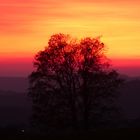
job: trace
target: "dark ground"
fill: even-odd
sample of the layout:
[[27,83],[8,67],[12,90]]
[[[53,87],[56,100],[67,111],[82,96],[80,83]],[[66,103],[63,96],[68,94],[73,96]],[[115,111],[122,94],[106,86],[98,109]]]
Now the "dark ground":
[[117,140],[122,139],[129,139],[127,138],[135,139],[139,139],[140,137],[140,129],[133,129],[124,128],[120,129],[112,129],[100,130],[87,132],[81,131],[83,132],[72,132],[68,134],[54,134],[50,136],[43,136],[35,134],[30,134],[25,132],[25,133],[17,131],[17,132],[13,130],[11,131],[7,129],[6,131],[6,128],[4,133],[4,128],[1,132],[1,134],[0,134],[2,139],[5,139],[26,140],[30,139],[41,140],[53,139],[56,140],[58,139],[63,140],[63,139],[70,140],[76,139],[77,140],[81,139],[83,140],[87,140],[94,139],[92,140],[105,139],[113,139]]

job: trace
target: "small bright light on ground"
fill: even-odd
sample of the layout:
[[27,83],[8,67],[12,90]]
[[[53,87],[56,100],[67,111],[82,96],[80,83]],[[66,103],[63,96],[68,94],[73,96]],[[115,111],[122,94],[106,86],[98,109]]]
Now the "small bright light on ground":
[[20,131],[23,133],[26,131],[24,129]]

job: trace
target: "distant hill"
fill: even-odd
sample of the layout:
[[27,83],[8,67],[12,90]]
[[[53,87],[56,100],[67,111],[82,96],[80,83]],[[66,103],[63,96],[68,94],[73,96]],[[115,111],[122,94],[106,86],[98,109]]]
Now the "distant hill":
[[21,92],[26,92],[28,88],[28,79],[25,77],[0,77],[0,90],[4,91],[8,91]]
[[3,126],[10,125],[14,125],[27,124],[29,123],[29,119],[31,114],[31,103],[28,97],[27,96],[28,83],[28,79],[24,77],[0,77],[0,127]]
[[15,92],[10,93],[9,91],[8,95],[6,91],[6,93],[1,91],[0,94],[0,128],[1,126],[16,125],[25,124],[29,124],[29,119],[31,115],[31,103],[26,93],[13,93]]
[[[0,77],[0,91],[4,91],[17,92],[24,93],[22,92],[27,92],[28,88],[28,82],[29,84],[28,79],[27,77]],[[133,84],[133,86],[135,86],[135,82],[133,81],[138,80],[139,82],[140,78],[140,77],[130,77],[126,75],[120,75],[120,77],[124,79],[128,82],[132,81],[131,82],[128,86],[131,84]],[[127,84],[126,85],[127,87]]]
[[[30,103],[28,96],[27,98],[28,79],[25,77],[0,77],[0,126],[1,124],[16,123],[21,123],[28,122],[25,120],[29,119],[31,112],[31,101]],[[140,77],[129,77],[125,75],[123,75],[119,76],[126,80],[124,84],[120,90],[121,94],[120,93],[119,103],[122,108],[127,119],[135,119],[140,118]]]
[[136,80],[140,80],[140,76],[135,77],[133,76],[134,77],[123,74],[120,74],[120,78],[124,79],[126,81]]
[[123,109],[127,118],[132,119],[139,118],[140,116],[140,79],[136,77],[137,78],[131,78],[131,81],[129,78],[129,81],[126,81],[120,90],[121,93],[120,96],[121,94],[120,98],[120,102]]

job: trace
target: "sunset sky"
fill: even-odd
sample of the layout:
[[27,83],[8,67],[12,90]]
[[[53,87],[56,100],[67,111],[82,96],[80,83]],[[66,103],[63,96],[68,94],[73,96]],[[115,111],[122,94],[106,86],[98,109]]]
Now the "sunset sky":
[[101,36],[101,40],[103,41],[107,48],[107,56],[112,60],[112,64],[122,73],[127,74],[131,76],[135,76],[140,75],[140,7],[139,9],[140,1],[138,0],[72,0],[0,0],[0,76],[25,76],[29,74],[32,69],[32,65],[33,57],[35,53],[47,46],[48,39],[52,34],[60,32],[70,34],[74,37],[83,37],[90,36],[92,37]]

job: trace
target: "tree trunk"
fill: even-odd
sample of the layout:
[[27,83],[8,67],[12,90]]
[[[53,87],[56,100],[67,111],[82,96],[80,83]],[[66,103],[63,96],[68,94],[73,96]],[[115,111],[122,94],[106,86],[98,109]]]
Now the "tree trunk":
[[89,109],[88,104],[88,94],[87,87],[87,83],[86,79],[84,79],[83,90],[83,102],[84,106],[83,119],[83,125],[85,130],[88,130],[89,128],[89,112],[88,107]]

